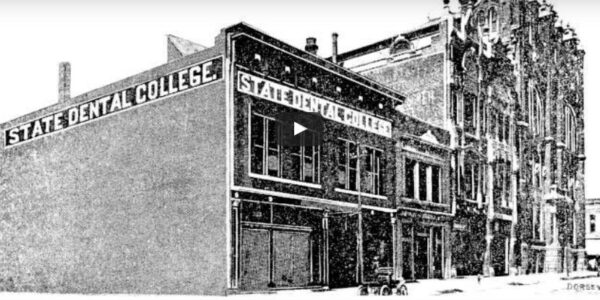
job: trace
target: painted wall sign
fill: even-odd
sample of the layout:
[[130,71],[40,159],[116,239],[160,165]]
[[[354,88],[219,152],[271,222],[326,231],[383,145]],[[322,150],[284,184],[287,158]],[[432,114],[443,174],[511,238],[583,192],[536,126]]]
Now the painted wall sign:
[[312,94],[301,91],[240,71],[238,74],[238,91],[249,95],[257,97],[289,107],[307,112],[319,112],[324,118],[386,137],[391,138],[392,126],[391,122],[338,104],[321,98],[316,97]]
[[222,57],[208,60],[161,77],[114,93],[100,98],[78,104],[60,111],[19,125],[5,130],[5,146],[8,147],[39,138],[55,132],[61,131],[95,120],[145,104],[149,103],[205,85],[223,78],[223,64]]

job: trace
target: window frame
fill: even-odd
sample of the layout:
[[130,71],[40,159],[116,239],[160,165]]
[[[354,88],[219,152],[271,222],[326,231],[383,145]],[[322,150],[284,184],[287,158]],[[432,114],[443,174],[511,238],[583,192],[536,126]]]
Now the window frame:
[[[317,139],[317,133],[310,130],[303,132],[301,138],[301,144],[297,152],[290,150],[286,153],[285,149],[294,148],[296,147],[284,147],[281,143],[281,134],[279,122],[276,118],[262,114],[250,109],[248,124],[249,126],[248,134],[249,150],[249,175],[252,177],[267,178],[271,178],[276,181],[289,181],[297,183],[301,185],[320,185],[321,181],[321,146],[316,144],[312,146],[312,154],[307,154],[306,137],[306,132],[310,132],[313,139]],[[299,178],[291,178],[286,175],[287,171],[284,167],[284,158],[287,155],[291,161],[295,155],[299,160]],[[254,120],[257,116],[260,120],[261,125],[262,145],[255,144],[253,137],[255,126]],[[277,161],[277,166],[276,173],[270,173],[269,153],[276,153]],[[275,135],[276,143],[276,147],[271,147],[270,139],[271,135],[269,130],[270,124],[274,124],[276,130]],[[306,180],[306,169],[307,159],[312,162],[312,180]],[[257,148],[261,154],[260,168],[255,169],[254,159]]]
[[[374,195],[383,195],[385,191],[384,192],[382,181],[383,176],[381,160],[382,162],[384,155],[384,151],[375,147],[365,145],[364,147],[366,151],[367,155],[367,162],[364,169],[367,176],[367,180],[370,180],[372,182],[366,182],[373,188],[369,192],[366,188],[365,191]],[[368,166],[371,166],[371,170],[368,169]],[[377,170],[374,170],[374,166],[376,166]],[[378,159],[377,154],[380,154]]]
[[[411,156],[404,157],[404,190],[403,197],[409,200],[435,204],[444,205],[444,192],[442,176],[444,168],[442,164],[416,158]],[[409,176],[407,177],[409,162],[414,162],[412,169],[413,187],[412,196],[411,198],[408,189]],[[437,193],[434,193],[434,187],[433,180],[435,176],[433,173],[437,168]],[[425,180],[424,186],[425,190],[421,190],[422,185],[421,178]],[[424,178],[421,173],[421,169],[425,170]],[[437,195],[437,199],[433,199],[434,195]],[[421,197],[423,193],[426,197]]]

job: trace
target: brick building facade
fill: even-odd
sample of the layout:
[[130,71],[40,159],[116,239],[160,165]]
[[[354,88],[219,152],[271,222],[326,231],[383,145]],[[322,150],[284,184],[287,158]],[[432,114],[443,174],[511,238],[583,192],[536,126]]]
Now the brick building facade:
[[[220,294],[271,289],[325,286],[352,286],[370,279],[377,267],[386,267],[422,278],[447,276],[451,259],[449,244],[453,206],[450,190],[450,133],[398,111],[406,99],[399,92],[315,55],[315,44],[302,51],[246,25],[240,24],[223,29],[210,49],[174,36],[168,36],[168,63],[151,70],[76,97],[69,98],[69,66],[61,65],[60,101],[55,105],[2,124],[1,196],[3,217],[0,279],[2,290],[77,293],[139,293]],[[299,144],[286,145],[286,115],[319,113],[323,131],[306,130],[297,136]],[[414,255],[402,257],[400,248],[410,249]],[[411,172],[397,172],[410,164]]]
[[451,11],[449,1],[445,1],[442,16],[397,36],[339,55],[336,59],[344,66],[395,88],[404,88],[407,92],[407,101],[400,111],[451,132],[451,193],[456,204],[451,241],[453,249],[452,264],[458,275],[474,274],[497,275],[518,272],[562,271],[566,268],[583,268],[584,163],[583,104],[583,59],[585,52],[581,50],[574,29],[562,26],[551,5],[535,1],[484,0],[480,1],[460,1],[459,11]]

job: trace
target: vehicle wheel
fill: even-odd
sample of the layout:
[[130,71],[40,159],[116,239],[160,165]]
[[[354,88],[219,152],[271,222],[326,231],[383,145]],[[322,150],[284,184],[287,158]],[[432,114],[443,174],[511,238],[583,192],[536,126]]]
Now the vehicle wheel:
[[362,285],[358,287],[358,295],[361,296],[365,296],[369,294],[368,287],[364,286],[362,286]]
[[408,291],[406,285],[402,284],[403,285],[399,285],[396,292],[398,294],[396,295],[403,296],[408,295]]
[[392,294],[391,290],[390,289],[387,285],[383,285],[380,289],[379,291],[379,295],[384,296],[388,296]]

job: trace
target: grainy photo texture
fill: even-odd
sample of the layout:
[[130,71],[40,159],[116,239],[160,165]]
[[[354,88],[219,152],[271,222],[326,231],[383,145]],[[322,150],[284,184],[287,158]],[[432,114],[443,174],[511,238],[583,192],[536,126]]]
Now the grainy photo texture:
[[[585,137],[594,138],[584,127],[584,50],[575,29],[560,19],[560,12],[547,1],[503,0],[439,0],[439,15],[426,17],[416,28],[398,28],[393,35],[339,52],[344,36],[332,32],[328,41],[302,37],[306,45],[294,46],[260,29],[260,24],[237,23],[218,30],[212,47],[170,34],[166,36],[167,63],[72,97],[70,62],[59,64],[58,101],[0,124],[0,289],[7,296],[25,293],[219,295],[243,297],[261,294],[315,298],[367,295],[420,298],[429,296],[479,298],[491,293],[526,295],[600,295],[600,227],[600,199],[585,199]],[[332,52],[318,51],[325,42]]]

